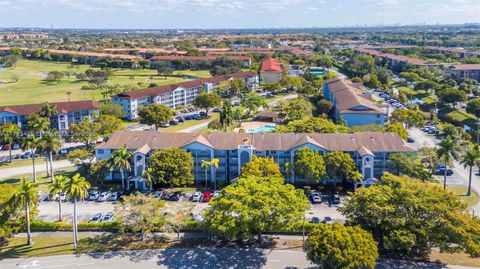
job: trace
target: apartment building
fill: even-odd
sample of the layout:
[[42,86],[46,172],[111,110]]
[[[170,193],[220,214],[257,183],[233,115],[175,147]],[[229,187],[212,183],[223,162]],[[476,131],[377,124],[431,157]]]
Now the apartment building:
[[283,70],[278,60],[274,58],[265,58],[261,63],[261,65],[259,71],[260,77],[260,81],[262,84],[279,82],[282,78]]
[[[99,113],[99,104],[97,101],[90,100],[86,101],[56,102],[48,103],[54,107],[58,113],[50,118],[51,128],[54,128],[60,131],[68,130],[70,125],[81,122],[88,117],[89,118]],[[16,124],[22,128],[25,128],[30,115],[40,112],[45,103],[41,103],[39,104],[16,105],[4,106],[0,106],[0,125],[8,123],[12,123]]]
[[[148,167],[151,154],[156,150],[174,147],[182,149],[191,153],[194,159],[193,174],[196,182],[204,182],[206,179],[211,182],[224,182],[228,183],[236,180],[240,174],[242,166],[251,160],[253,156],[273,158],[275,162],[279,164],[281,172],[286,176],[285,169],[286,163],[294,163],[295,153],[300,149],[307,147],[323,154],[333,151],[340,151],[348,153],[356,163],[358,171],[362,173],[365,180],[381,177],[384,171],[388,170],[388,157],[394,153],[408,153],[416,150],[404,142],[397,133],[371,132],[365,132],[346,134],[330,134],[310,133],[306,134],[284,133],[170,133],[155,131],[116,131],[108,141],[101,144],[96,148],[96,156],[97,160],[110,158],[112,153],[120,147],[124,146],[133,153],[132,166],[132,171],[128,173],[128,185],[135,188],[145,188],[145,183],[141,179],[142,172]],[[209,170],[206,178],[205,171],[201,166],[202,160],[210,160],[214,158],[219,159],[219,168]],[[106,180],[120,182],[121,178],[119,171],[115,171],[107,176]],[[286,179],[291,183],[305,181],[293,174]]]
[[236,73],[189,81],[138,90],[131,91],[119,94],[116,96],[112,97],[112,102],[120,105],[125,113],[127,119],[134,119],[138,117],[138,112],[141,108],[151,104],[161,104],[174,109],[180,106],[187,106],[192,105],[196,96],[203,90],[210,92],[214,87],[223,82],[233,79],[243,79],[249,88],[255,88],[258,83],[258,77],[256,73],[250,72],[239,72]]
[[462,64],[460,65],[453,65],[447,68],[446,71],[447,73],[454,74],[457,79],[467,78],[472,79],[476,79],[474,80],[480,81],[480,64]]
[[323,91],[324,93],[324,98],[331,102],[334,107],[335,118],[337,122],[341,119],[345,122],[348,127],[374,124],[384,125],[388,114],[380,107],[370,100],[370,98],[364,94],[357,84],[342,78],[334,78],[329,80],[324,81]]

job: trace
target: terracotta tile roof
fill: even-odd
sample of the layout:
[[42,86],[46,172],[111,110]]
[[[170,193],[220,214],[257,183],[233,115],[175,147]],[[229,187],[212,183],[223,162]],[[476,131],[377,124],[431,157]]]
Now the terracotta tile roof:
[[277,59],[273,58],[265,58],[261,63],[260,70],[258,71],[263,72],[275,72],[280,73],[282,72],[282,68],[279,61]]
[[256,117],[263,118],[277,118],[281,116],[284,116],[280,113],[271,111],[263,111],[256,115]]
[[406,63],[417,66],[436,66],[439,64],[435,63],[426,61],[421,59],[408,57],[408,56],[392,54],[390,53],[386,53],[375,50],[375,48],[382,48],[380,47],[363,47],[355,49],[357,52],[366,54],[370,55],[374,57],[379,57]]
[[336,101],[335,105],[337,110],[341,113],[352,114],[385,114],[383,110],[372,101],[365,96],[362,91],[355,87],[355,85],[350,81],[340,78],[325,80],[324,84],[327,85],[330,91],[334,97]]
[[479,71],[480,69],[480,64],[463,64],[459,65],[454,65],[449,68],[449,69],[453,70],[466,71],[474,70]]
[[247,56],[154,56],[150,59],[155,61],[162,60],[187,60],[208,61],[213,61],[220,58],[224,58],[232,60],[238,60],[247,61],[251,60],[251,58]]
[[[61,102],[53,102],[49,104],[54,106],[59,113],[75,112],[79,111],[88,110],[96,110],[100,107],[98,101],[89,100],[87,101],[83,101]],[[6,106],[0,106],[0,111],[8,112],[20,115],[30,115],[39,112],[44,105],[44,102],[39,104],[14,105]]]
[[198,142],[219,150],[233,150],[237,149],[239,145],[251,145],[257,150],[283,150],[287,151],[307,143],[311,143],[331,151],[355,152],[359,150],[363,152],[407,152],[415,151],[415,149],[404,142],[397,133],[369,132],[365,132],[345,134],[329,134],[313,133],[305,134],[283,133],[256,133],[252,134],[246,133],[171,133],[155,131],[116,131],[107,142],[105,142],[98,146],[98,149],[115,149],[124,145],[129,149],[134,151],[143,147],[146,143],[152,149],[158,149],[174,147],[180,148],[193,142]]
[[193,88],[202,86],[203,84],[210,83],[216,84],[220,82],[228,80],[232,78],[243,78],[254,77],[258,74],[251,72],[240,72],[236,73],[218,76],[202,79],[188,81],[155,87],[147,88],[146,89],[130,91],[117,95],[117,97],[122,98],[134,99],[151,96],[157,96],[163,93],[170,92],[180,87],[185,88]]

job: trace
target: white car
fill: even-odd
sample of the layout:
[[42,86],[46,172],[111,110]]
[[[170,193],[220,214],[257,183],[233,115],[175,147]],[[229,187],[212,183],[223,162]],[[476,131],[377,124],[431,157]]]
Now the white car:
[[108,201],[116,201],[120,198],[121,194],[120,192],[112,192],[110,198],[109,197]]
[[89,222],[93,222],[97,223],[101,221],[103,216],[101,213],[99,213],[95,214],[92,218],[90,218]]
[[99,198],[100,192],[98,191],[91,191],[89,195],[88,200],[93,201],[97,200]]
[[321,196],[316,192],[312,192],[310,195],[311,199],[313,203],[321,203]]
[[201,201],[202,195],[202,193],[200,192],[195,192],[192,197],[192,201],[194,202],[198,202]]
[[97,200],[99,202],[106,201],[110,198],[111,194],[110,192],[102,192],[99,196]]
[[110,222],[114,220],[113,217],[113,212],[109,212],[105,214],[102,219],[101,222]]
[[219,196],[220,192],[221,191],[216,190],[215,192],[214,190],[213,196],[214,198]]

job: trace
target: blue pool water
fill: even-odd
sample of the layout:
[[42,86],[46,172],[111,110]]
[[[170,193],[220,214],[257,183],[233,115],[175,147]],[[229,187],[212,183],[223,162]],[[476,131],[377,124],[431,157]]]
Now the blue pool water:
[[324,71],[308,71],[309,73],[317,76],[324,76],[326,72]]
[[252,129],[246,130],[246,133],[258,133],[271,132],[276,129],[276,126],[275,126],[265,125],[267,126],[263,126]]

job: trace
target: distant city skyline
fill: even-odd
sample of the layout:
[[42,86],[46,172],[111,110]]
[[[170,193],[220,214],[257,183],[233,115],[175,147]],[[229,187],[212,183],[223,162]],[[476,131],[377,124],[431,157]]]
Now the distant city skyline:
[[427,0],[423,1],[411,0],[276,0],[241,1],[237,0],[0,0],[0,27],[81,28],[143,29],[230,28],[288,28],[331,27],[385,25],[442,24],[480,23],[480,0]]

